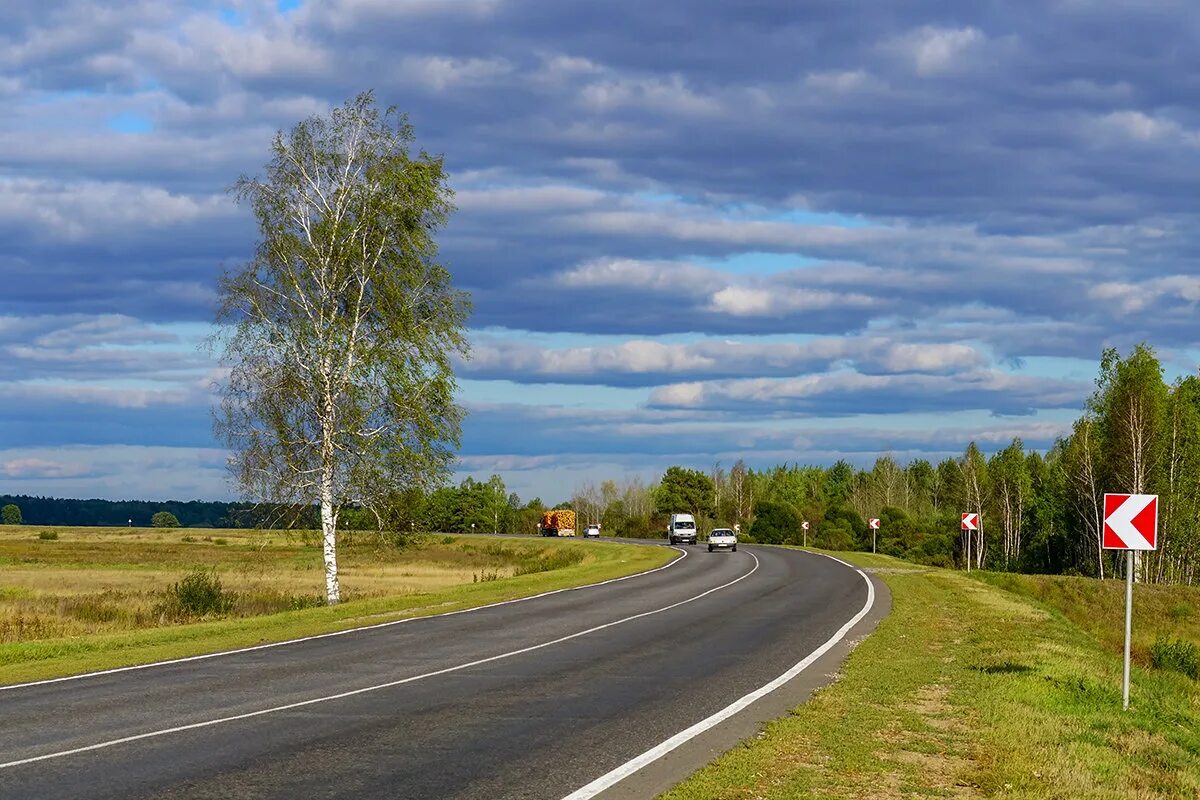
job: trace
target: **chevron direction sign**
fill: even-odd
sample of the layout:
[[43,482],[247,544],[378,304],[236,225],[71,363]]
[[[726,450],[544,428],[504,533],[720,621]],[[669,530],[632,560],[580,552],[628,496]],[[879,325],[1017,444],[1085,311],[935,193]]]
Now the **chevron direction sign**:
[[979,531],[979,513],[962,513],[961,518],[962,516],[961,528],[965,531]]
[[1158,495],[1105,493],[1104,498],[1104,517],[1103,548],[1123,550],[1156,550]]
[[804,531],[806,531],[810,529],[810,524],[806,521],[802,521],[802,525],[801,526]]
[[878,530],[880,527],[880,520],[877,518],[872,518],[868,520],[868,525],[870,529],[874,530]]

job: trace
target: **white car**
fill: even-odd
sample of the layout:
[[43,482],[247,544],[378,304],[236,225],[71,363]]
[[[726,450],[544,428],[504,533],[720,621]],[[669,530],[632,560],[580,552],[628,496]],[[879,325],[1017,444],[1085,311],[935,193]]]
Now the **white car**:
[[590,524],[585,527],[584,538],[600,538],[600,524]]
[[737,547],[737,538],[734,530],[726,528],[717,528],[710,533],[708,539],[708,549],[710,553],[716,549],[721,548],[736,551]]

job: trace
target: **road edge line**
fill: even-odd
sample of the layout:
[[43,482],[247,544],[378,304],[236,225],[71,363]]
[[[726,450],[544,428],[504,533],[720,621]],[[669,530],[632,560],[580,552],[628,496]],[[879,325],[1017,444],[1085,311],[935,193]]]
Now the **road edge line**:
[[768,683],[747,694],[701,721],[696,723],[564,797],[563,800],[589,800],[622,781],[686,743],[735,715],[792,680],[845,638],[854,627],[869,613],[875,602],[875,588],[868,575],[860,568],[833,556],[822,553],[813,553],[836,561],[852,569],[862,577],[867,586],[867,599],[862,609],[846,623],[828,640],[795,665]]

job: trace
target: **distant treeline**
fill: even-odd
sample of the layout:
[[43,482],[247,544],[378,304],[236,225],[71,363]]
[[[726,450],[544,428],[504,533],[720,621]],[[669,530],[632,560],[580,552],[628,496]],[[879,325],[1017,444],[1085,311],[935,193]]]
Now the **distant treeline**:
[[11,504],[18,505],[24,524],[74,526],[121,526],[150,527],[153,514],[162,511],[173,513],[183,527],[237,527],[252,524],[247,517],[251,508],[248,504],[213,501],[142,501],[138,500],[116,501],[97,499],[72,499],[18,495],[0,495],[0,506]]

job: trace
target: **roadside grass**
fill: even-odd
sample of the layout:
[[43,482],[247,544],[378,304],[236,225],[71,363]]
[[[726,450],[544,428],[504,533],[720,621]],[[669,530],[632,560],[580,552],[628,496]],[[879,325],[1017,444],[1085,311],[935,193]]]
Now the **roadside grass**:
[[[786,717],[769,724],[758,738],[739,746],[663,796],[672,800],[731,800],[735,798],[800,798],[998,797],[1015,798],[1195,798],[1200,796],[1200,684],[1178,673],[1134,667],[1131,712],[1121,711],[1121,658],[1094,634],[1087,603],[1065,604],[1071,612],[1049,606],[1060,590],[1032,582],[1048,599],[1039,601],[999,588],[989,576],[974,577],[869,554],[837,553],[837,557],[868,568],[886,581],[894,598],[892,612],[850,655],[838,680]],[[1189,602],[1187,591],[1160,598],[1166,608]],[[1105,588],[1097,591],[1097,602],[1105,602]],[[1088,594],[1076,586],[1071,596]],[[1088,624],[1073,623],[1075,613]]]
[[[1052,576],[986,572],[972,572],[975,579],[1036,601],[1093,635],[1107,650],[1123,654],[1124,636],[1125,584],[1123,580],[1104,580],[1066,576]],[[1200,644],[1200,586],[1169,586],[1139,583],[1135,585],[1134,594],[1131,650],[1135,661],[1149,666],[1151,646],[1160,638],[1178,638]]]
[[[25,528],[20,532],[0,531],[0,685],[199,654],[461,609],[631,574],[666,564],[675,554],[670,549],[572,540],[425,536],[409,547],[397,548],[363,535],[338,547],[344,602],[332,608],[323,605],[323,572],[320,550],[302,537],[279,532],[69,528]],[[187,614],[169,592],[199,570],[218,579],[223,593],[220,614]],[[41,529],[55,532],[57,540],[40,537]]]

